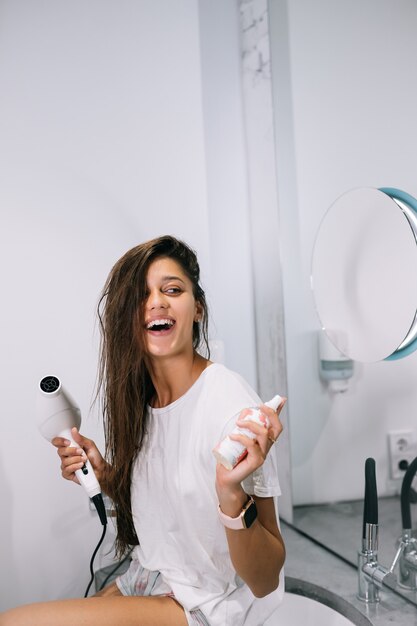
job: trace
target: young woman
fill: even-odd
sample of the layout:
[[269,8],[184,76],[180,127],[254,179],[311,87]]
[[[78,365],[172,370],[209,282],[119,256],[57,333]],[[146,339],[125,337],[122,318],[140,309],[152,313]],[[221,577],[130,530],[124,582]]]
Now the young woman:
[[282,570],[285,552],[277,521],[275,501],[279,491],[275,455],[269,453],[282,428],[277,412],[262,405],[262,411],[270,420],[270,428],[253,423],[244,423],[255,435],[255,440],[239,434],[231,437],[247,445],[248,455],[231,471],[216,463],[211,449],[234,428],[238,411],[261,403],[259,398],[240,376],[198,354],[200,344],[207,341],[208,312],[204,293],[199,283],[199,267],[195,254],[187,245],[168,235],[145,243],[127,252],[114,266],[105,285],[99,313],[102,330],[100,386],[104,400],[106,461],[92,441],[73,430],[79,448],[68,447],[68,440],[57,438],[53,441],[59,452],[63,477],[77,482],[74,472],[82,466],[87,455],[105,492],[114,500],[117,514],[117,549],[119,556],[135,544],[130,569],[103,591],[88,599],[56,601],[19,607],[0,615],[0,626],[116,626],[177,626],[198,625],[223,626],[261,626],[281,601],[283,591]]

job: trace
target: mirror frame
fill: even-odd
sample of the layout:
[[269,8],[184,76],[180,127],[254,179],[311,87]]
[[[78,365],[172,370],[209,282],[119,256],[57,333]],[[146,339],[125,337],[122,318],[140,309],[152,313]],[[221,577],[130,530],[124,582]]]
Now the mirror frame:
[[[417,246],[417,200],[408,193],[396,188],[387,187],[383,187],[378,189],[392,198],[403,212],[411,228]],[[390,355],[383,360],[390,361],[397,360],[405,357],[417,350],[417,310],[412,324],[403,343]]]

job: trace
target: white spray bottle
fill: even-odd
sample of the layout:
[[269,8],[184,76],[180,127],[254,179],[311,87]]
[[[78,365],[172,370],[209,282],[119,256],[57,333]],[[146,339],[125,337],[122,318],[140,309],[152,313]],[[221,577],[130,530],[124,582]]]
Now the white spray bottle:
[[[212,451],[218,463],[222,464],[225,468],[231,470],[247,455],[247,448],[240,442],[233,440],[227,435]],[[252,407],[245,410],[245,415],[241,417],[243,421],[251,421],[269,427],[270,423],[267,417],[263,415],[259,407]],[[250,430],[236,426],[230,434],[241,434],[253,439],[257,436]],[[276,395],[270,401],[263,403],[276,411],[282,401],[282,396]],[[242,411],[235,415],[237,420]]]

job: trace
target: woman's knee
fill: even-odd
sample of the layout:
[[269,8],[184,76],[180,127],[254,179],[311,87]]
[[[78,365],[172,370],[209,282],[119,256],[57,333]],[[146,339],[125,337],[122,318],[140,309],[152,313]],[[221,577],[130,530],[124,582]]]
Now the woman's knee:
[[26,618],[26,621],[22,621],[22,611],[19,609],[13,609],[0,613],[0,626],[29,626],[30,622]]
[[12,622],[9,622],[8,617],[8,615],[9,611],[4,612],[0,613],[0,626],[7,626]]

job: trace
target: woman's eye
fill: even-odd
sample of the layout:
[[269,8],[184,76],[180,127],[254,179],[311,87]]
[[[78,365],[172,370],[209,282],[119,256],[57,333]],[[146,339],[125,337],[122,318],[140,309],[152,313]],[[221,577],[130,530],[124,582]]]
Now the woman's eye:
[[176,287],[169,287],[165,289],[165,293],[172,294],[177,295],[175,294],[179,294],[183,291],[180,288]]

